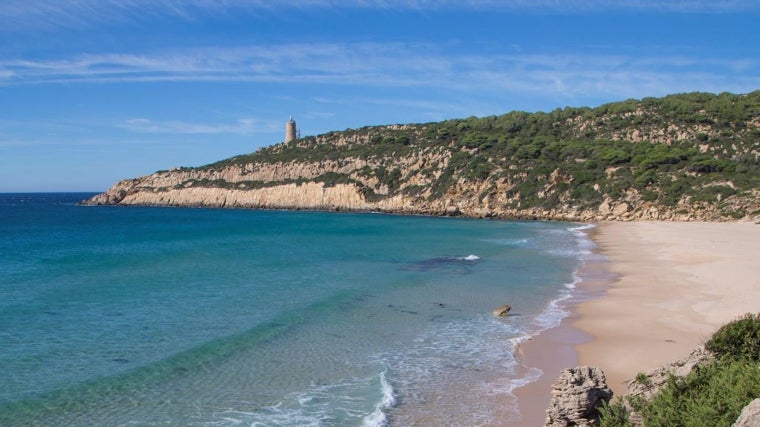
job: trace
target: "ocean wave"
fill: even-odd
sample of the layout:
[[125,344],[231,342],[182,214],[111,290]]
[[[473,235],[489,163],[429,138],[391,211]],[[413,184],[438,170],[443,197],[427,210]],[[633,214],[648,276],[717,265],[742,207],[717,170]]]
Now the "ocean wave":
[[382,397],[375,407],[375,410],[369,415],[363,419],[362,427],[381,427],[387,425],[388,420],[385,411],[395,405],[396,401],[394,390],[390,383],[387,379],[384,371],[379,374],[380,383],[382,391]]
[[[548,236],[547,246],[545,252],[551,255],[563,258],[580,258],[581,261],[586,257],[593,255],[593,250],[596,246],[594,242],[588,237],[587,230],[594,228],[594,224],[583,224],[564,228],[558,228],[545,230],[541,233]],[[561,239],[561,235],[566,235],[569,233],[574,238],[570,239]]]
[[522,327],[516,316],[513,322],[505,322],[487,313],[475,317],[439,325],[416,339],[414,344],[396,352],[379,355],[379,362],[389,367],[389,375],[400,403],[389,408],[389,413],[395,424],[404,425],[423,420],[430,425],[481,425],[494,421],[494,411],[501,411],[512,390],[535,380],[541,375],[541,371],[536,369],[519,370],[514,345],[509,338],[520,335]]
[[588,236],[587,230],[593,229],[596,226],[592,224],[584,224],[567,228],[574,236],[574,247],[559,251],[563,255],[578,258],[578,263],[576,268],[572,274],[572,280],[564,284],[557,297],[549,302],[546,307],[536,318],[536,322],[540,329],[533,334],[535,335],[548,329],[558,326],[565,317],[569,316],[570,313],[567,308],[568,302],[574,295],[573,291],[582,280],[578,274],[581,268],[589,259],[593,254],[593,250],[596,246],[594,242]]
[[538,326],[538,330],[533,333],[534,336],[543,331],[559,326],[563,319],[569,316],[570,312],[566,309],[566,305],[564,303],[572,297],[572,289],[564,289],[560,291],[560,296],[550,301],[545,308],[535,319],[535,321]]
[[573,280],[564,284],[562,289],[559,290],[559,295],[555,298],[549,301],[544,310],[535,317],[535,322],[539,329],[531,331],[531,337],[537,335],[546,330],[559,326],[563,319],[570,315],[568,308],[570,299],[573,298],[576,287],[582,280],[578,275],[578,269],[572,274]]
[[493,243],[502,246],[522,246],[528,244],[530,240],[527,238],[514,238],[510,239],[508,238],[506,239],[484,239],[485,242]]
[[195,420],[204,425],[299,426],[347,425],[361,425],[367,427],[381,427],[387,425],[388,421],[386,411],[395,405],[396,401],[394,389],[386,377],[386,372],[382,370],[379,374],[365,378],[348,378],[324,385],[314,385],[306,390],[290,393],[274,404],[249,411],[232,409],[214,413],[211,420]]
[[231,410],[218,413],[214,421],[202,422],[199,424],[210,426],[217,425],[221,426],[240,425],[249,425],[253,427],[276,426],[291,426],[295,425],[307,427],[317,427],[324,424],[322,417],[314,415],[305,414],[296,409],[283,409],[281,404],[277,404],[263,410],[254,412],[240,411]]
[[404,269],[420,271],[427,271],[442,268],[461,266],[467,266],[475,264],[483,260],[479,256],[472,254],[465,256],[443,256],[425,259],[425,260],[409,263]]

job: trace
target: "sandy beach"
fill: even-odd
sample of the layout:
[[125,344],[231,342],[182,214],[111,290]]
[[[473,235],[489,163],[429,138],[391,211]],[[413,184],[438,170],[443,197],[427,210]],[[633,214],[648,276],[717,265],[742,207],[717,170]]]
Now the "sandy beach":
[[625,381],[642,372],[685,356],[721,326],[746,312],[760,312],[760,225],[745,223],[729,223],[618,222],[598,224],[591,236],[609,262],[589,266],[581,275],[584,279],[578,291],[592,297],[572,307],[572,314],[559,327],[544,333],[524,345],[521,349],[525,362],[546,372],[541,379],[516,391],[525,427],[543,425],[544,411],[549,400],[550,387],[561,369],[578,365],[589,365],[602,367],[616,396],[625,394]]

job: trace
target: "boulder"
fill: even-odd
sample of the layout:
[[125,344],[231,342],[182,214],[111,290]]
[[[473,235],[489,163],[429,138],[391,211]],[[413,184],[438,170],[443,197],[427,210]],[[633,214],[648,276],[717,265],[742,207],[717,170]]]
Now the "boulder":
[[760,427],[760,397],[752,401],[746,406],[743,409],[740,415],[732,427]]
[[613,394],[606,382],[606,377],[601,369],[594,367],[583,366],[564,370],[552,386],[552,397],[549,406],[546,411],[547,415],[545,427],[566,427],[575,426],[580,427],[597,426],[599,422],[599,413],[598,408],[605,402],[609,402]]
[[493,315],[501,317],[507,317],[510,310],[511,310],[511,306],[506,304],[501,306],[500,306],[493,310]]
[[612,210],[612,214],[616,217],[620,217],[629,212],[630,211],[630,207],[627,203],[623,202],[615,206]]

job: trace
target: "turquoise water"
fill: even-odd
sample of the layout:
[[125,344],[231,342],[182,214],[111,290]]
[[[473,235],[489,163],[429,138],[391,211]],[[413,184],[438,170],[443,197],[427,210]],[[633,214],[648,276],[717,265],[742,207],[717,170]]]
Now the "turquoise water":
[[[87,194],[0,194],[0,425],[199,425],[289,425],[475,425],[518,417],[510,391],[518,385],[536,378],[540,372],[523,367],[514,357],[514,343],[556,324],[566,314],[561,303],[572,291],[577,269],[590,244],[576,224],[494,221],[363,214],[205,209],[76,206]],[[492,316],[491,309],[506,302],[513,306],[512,315],[505,320]]]

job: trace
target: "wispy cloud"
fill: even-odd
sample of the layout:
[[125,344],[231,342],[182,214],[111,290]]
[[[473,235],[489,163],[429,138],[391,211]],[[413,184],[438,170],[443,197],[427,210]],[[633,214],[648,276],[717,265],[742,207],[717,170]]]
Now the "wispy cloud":
[[[0,60],[0,82],[7,84],[20,83],[46,83],[151,81],[184,80],[207,81],[264,81],[268,82],[287,81],[325,82],[351,75],[384,79],[382,75],[372,73],[378,66],[385,69],[394,49],[407,49],[401,44],[295,44],[264,48],[260,47],[189,49],[178,52],[165,51],[151,54],[84,54],[62,59],[33,60],[29,59],[9,60]],[[407,68],[419,66],[411,63]],[[431,64],[438,60],[431,58]]]
[[[382,87],[426,87],[448,92],[469,92],[488,91],[497,93],[551,93],[569,97],[584,95],[638,96],[645,87],[647,95],[696,90],[746,92],[760,87],[760,59],[746,58],[733,60],[685,56],[635,56],[620,54],[562,53],[474,54],[455,50],[443,45],[405,43],[328,43],[324,44],[294,44],[263,47],[207,48],[137,54],[120,54],[80,55],[54,60],[0,60],[0,85],[79,83],[86,84],[124,82],[191,81],[216,81],[279,84],[295,84]],[[237,123],[229,129],[246,130],[245,124]]]
[[205,0],[83,0],[71,1],[49,0],[4,0],[0,5],[0,20],[4,26],[0,30],[54,28],[78,28],[119,23],[139,22],[147,18],[164,17],[191,21],[210,16],[268,13],[291,10],[315,10],[380,9],[398,11],[476,10],[539,13],[578,13],[606,11],[640,11],[678,13],[729,13],[760,9],[760,4],[753,0],[553,0],[312,0],[227,0],[223,1]]
[[335,117],[335,113],[330,112],[316,111],[308,111],[304,113],[303,112],[303,117],[309,120],[313,120],[328,119]]
[[125,121],[118,126],[129,131],[144,133],[181,134],[249,134],[269,132],[281,129],[281,123],[268,120],[251,119],[251,118],[240,119],[233,123],[200,123],[180,121],[156,121],[145,118],[133,118]]

